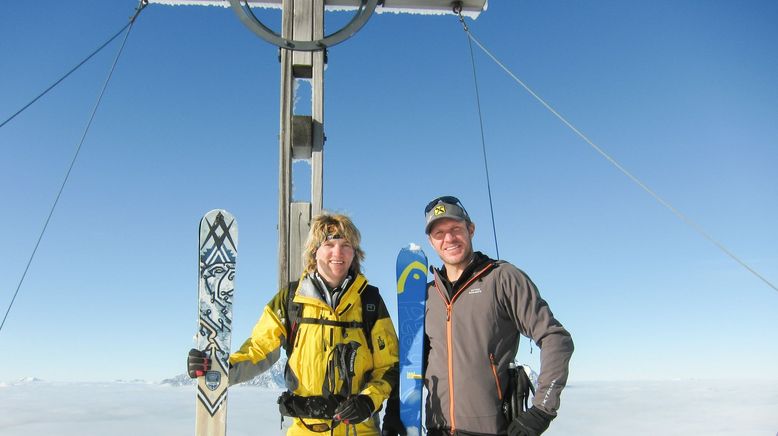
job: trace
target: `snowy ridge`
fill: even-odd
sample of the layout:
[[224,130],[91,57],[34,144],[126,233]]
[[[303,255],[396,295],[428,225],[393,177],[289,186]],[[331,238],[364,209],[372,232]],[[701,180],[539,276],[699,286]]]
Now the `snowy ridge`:
[[284,378],[284,371],[286,364],[286,357],[282,356],[270,369],[257,376],[251,380],[240,384],[243,386],[249,386],[275,390],[284,389],[286,388]]
[[159,383],[163,385],[168,385],[174,387],[188,386],[192,386],[196,385],[196,379],[192,379],[186,374],[180,374],[171,378],[165,379]]
[[37,384],[44,383],[44,380],[36,377],[32,377],[28,376],[29,377],[24,377],[12,382],[4,383],[0,383],[0,386],[15,386],[22,385]]
[[25,377],[20,379],[15,383],[17,384],[36,383],[42,382],[45,381],[36,377]]
[[[267,371],[246,382],[240,384],[240,386],[249,386],[273,390],[285,389],[284,374],[284,370],[286,363],[286,357],[282,357]],[[193,386],[197,384],[196,380],[191,378],[186,374],[180,374],[170,378],[162,380],[160,384],[174,387],[189,386]]]
[[522,366],[530,381],[534,387],[537,387],[538,383],[538,373],[533,370],[528,364],[523,364],[519,363],[516,365],[520,365]]
[[[284,370],[286,363],[286,357],[282,356],[269,370],[246,382],[239,384],[242,386],[249,386],[271,390],[280,390],[285,389],[284,374]],[[196,379],[192,379],[186,374],[182,373],[170,378],[163,379],[159,383],[140,379],[125,380],[118,379],[108,383],[110,384],[139,385],[161,385],[174,387],[195,386],[197,383]],[[92,382],[83,383],[73,382],[69,383],[63,382],[54,382],[48,381],[35,377],[25,377],[14,381],[0,381],[0,388],[5,388],[14,386],[55,385],[66,385],[71,384],[75,385],[84,384],[104,383]]]

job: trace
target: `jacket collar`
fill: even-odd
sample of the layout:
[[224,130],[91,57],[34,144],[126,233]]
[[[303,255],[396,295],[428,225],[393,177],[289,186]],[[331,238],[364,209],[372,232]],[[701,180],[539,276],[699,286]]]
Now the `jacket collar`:
[[[321,305],[334,309],[326,300],[319,287],[323,285],[317,284],[319,280],[311,274],[304,273],[300,280],[294,299],[297,303]],[[358,293],[367,283],[365,276],[360,273],[355,275],[350,274],[351,279],[344,282],[345,287],[342,291],[339,300],[335,307],[350,302],[357,297]]]
[[458,279],[452,283],[447,277],[445,266],[440,269],[435,270],[435,276],[438,277],[441,283],[447,291],[451,298],[458,286],[469,281],[473,274],[484,269],[490,262],[494,262],[495,261],[479,251],[475,251],[471,262]]

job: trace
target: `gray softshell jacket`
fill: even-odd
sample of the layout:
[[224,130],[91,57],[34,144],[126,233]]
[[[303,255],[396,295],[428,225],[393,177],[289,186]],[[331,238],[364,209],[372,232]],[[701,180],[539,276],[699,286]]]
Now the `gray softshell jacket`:
[[429,393],[426,403],[427,429],[459,430],[484,434],[506,434],[508,424],[501,410],[504,394],[508,385],[508,368],[517,353],[520,334],[532,338],[541,350],[541,367],[533,405],[554,417],[560,403],[560,394],[567,381],[569,361],[573,351],[573,342],[569,333],[554,317],[547,304],[540,296],[536,287],[525,273],[509,263],[502,261],[495,261],[477,252],[475,256],[475,270],[469,278],[464,276],[455,284],[450,296],[437,270],[427,289],[425,330],[426,354],[425,384]]

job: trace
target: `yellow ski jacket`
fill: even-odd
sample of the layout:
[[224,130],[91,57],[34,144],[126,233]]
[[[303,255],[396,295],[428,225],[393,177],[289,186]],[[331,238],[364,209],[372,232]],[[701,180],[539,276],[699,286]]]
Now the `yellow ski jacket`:
[[[333,352],[338,344],[358,343],[350,394],[370,396],[376,412],[389,395],[398,378],[398,339],[384,302],[379,298],[378,316],[371,330],[371,338],[366,338],[362,327],[345,327],[322,324],[300,323],[295,334],[295,341],[285,369],[286,387],[296,395],[305,396],[322,396],[325,388],[334,393],[340,392],[345,383],[339,371],[327,367],[332,364]],[[246,381],[272,366],[280,356],[289,334],[286,328],[288,289],[281,289],[266,306],[251,335],[236,352],[230,356],[230,385]],[[363,318],[361,295],[368,285],[366,278],[359,273],[345,291],[334,309],[323,300],[309,276],[303,275],[297,287],[293,302],[303,305],[298,317],[320,319],[329,321],[361,323]],[[380,434],[373,419],[369,419],[356,427],[359,436]],[[295,418],[288,435],[304,435],[317,434],[308,431],[299,418]],[[307,425],[321,423],[332,426],[333,421],[304,418]],[[345,434],[346,424],[341,424],[334,428],[333,434]],[[368,344],[368,339],[372,344],[372,353]]]

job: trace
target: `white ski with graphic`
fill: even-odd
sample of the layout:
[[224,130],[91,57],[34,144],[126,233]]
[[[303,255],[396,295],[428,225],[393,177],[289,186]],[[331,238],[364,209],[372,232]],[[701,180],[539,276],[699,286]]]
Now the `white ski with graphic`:
[[226,419],[228,376],[232,321],[232,302],[234,291],[235,268],[237,255],[238,228],[234,217],[228,211],[217,209],[209,212],[201,219],[199,231],[199,305],[198,309],[199,321],[199,328],[196,338],[196,348],[206,352],[211,360],[211,369],[198,379],[195,436],[224,436],[226,432]]

